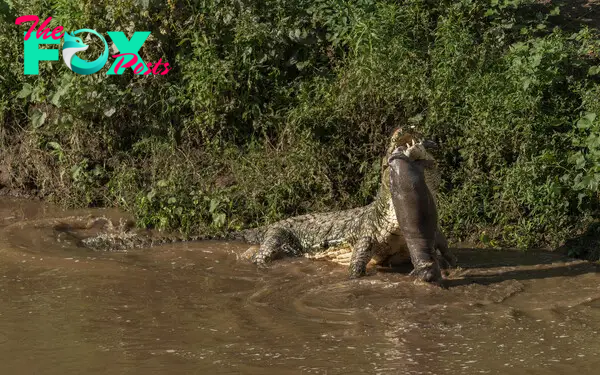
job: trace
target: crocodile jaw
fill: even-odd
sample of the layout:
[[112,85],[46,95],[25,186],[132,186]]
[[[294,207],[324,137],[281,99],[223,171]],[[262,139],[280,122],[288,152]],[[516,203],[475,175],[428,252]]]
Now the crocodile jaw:
[[413,139],[412,144],[406,144],[406,148],[403,152],[407,157],[414,161],[419,160],[434,160],[433,156],[428,152],[427,153],[426,147],[422,141],[416,142]]

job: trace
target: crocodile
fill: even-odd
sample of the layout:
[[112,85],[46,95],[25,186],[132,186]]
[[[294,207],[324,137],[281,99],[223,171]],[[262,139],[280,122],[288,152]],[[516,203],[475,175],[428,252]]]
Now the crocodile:
[[[390,176],[388,160],[399,146],[406,146],[404,151],[408,157],[424,166],[424,176],[430,191],[435,196],[441,180],[435,159],[428,151],[433,147],[433,143],[424,139],[414,128],[406,129],[398,128],[393,133],[381,165],[381,178],[378,192],[373,202],[366,206],[345,210],[302,215],[282,220],[272,224],[231,233],[220,239],[240,240],[253,245],[241,257],[250,261],[260,267],[265,267],[272,261],[279,258],[291,256],[303,256],[313,259],[322,259],[349,266],[349,275],[353,278],[365,276],[368,263],[383,266],[394,266],[411,260],[406,242],[397,219],[390,190]],[[105,220],[105,232],[81,240],[82,246],[96,250],[122,251],[132,248],[146,248],[166,243],[207,239],[203,236],[192,236],[184,239],[177,236],[154,236],[151,232],[143,233],[136,232],[124,227],[132,225],[129,223],[114,227],[109,220]],[[436,256],[441,267],[445,269],[455,264],[455,259],[447,249],[447,241],[438,227],[436,234],[438,238]],[[95,219],[90,222],[97,224]]]
[[[382,172],[379,190],[373,202],[366,206],[340,211],[301,215],[280,221],[270,225],[241,232],[239,236],[247,242],[257,244],[246,251],[243,256],[255,264],[264,267],[272,261],[282,257],[302,255],[318,259],[323,258],[348,265],[350,278],[356,278],[366,275],[368,263],[390,266],[409,261],[410,257],[407,244],[396,216],[390,188],[390,173],[387,160],[398,146],[405,145],[403,152],[411,160],[422,165],[424,172],[424,178],[430,191],[435,194],[440,184],[440,178],[435,159],[428,151],[435,143],[425,140],[414,130],[404,130],[400,128],[393,133],[386,155],[382,161]],[[435,233],[437,239],[434,257],[438,258],[441,267],[445,269],[455,265],[456,258],[449,252],[446,239],[440,229],[436,226]]]

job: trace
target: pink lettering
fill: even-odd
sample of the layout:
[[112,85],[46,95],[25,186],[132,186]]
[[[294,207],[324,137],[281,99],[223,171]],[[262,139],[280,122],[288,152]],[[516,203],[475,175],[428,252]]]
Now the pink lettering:
[[[36,31],[37,38],[41,37],[45,40],[51,37],[56,40],[60,39],[64,35],[62,26],[58,26],[51,31],[47,27],[53,17],[48,17],[40,26],[39,30]],[[32,26],[28,30],[26,34],[24,39],[28,40],[32,33],[36,28],[39,21],[39,17],[34,15],[27,15],[25,16],[20,16],[15,20],[15,24],[19,25],[26,22],[33,22]]]
[[152,69],[153,63],[146,63],[147,67],[148,67],[147,71],[144,72],[144,75],[150,75],[152,73],[153,75],[153,71],[150,70],[151,67]]
[[130,61],[123,65],[123,68],[128,68],[133,66],[137,61],[137,57],[135,54],[131,53],[123,53],[125,54],[120,54],[112,55],[113,58],[117,58],[122,57],[117,63],[115,66],[114,73],[118,75],[118,71],[123,63],[124,59],[124,56],[128,56],[129,55],[134,57],[130,60]]
[[153,70],[152,68],[152,73],[153,75],[157,75],[158,73],[158,69],[161,65],[162,61],[162,58],[159,58],[159,61],[155,64]]
[[44,35],[45,32],[49,33],[50,31],[46,29],[47,26],[50,22],[52,18],[53,17],[48,17],[40,26],[38,31],[36,33],[37,38],[43,37],[41,38],[46,39],[48,38],[48,35]]
[[33,32],[39,21],[39,17],[34,15],[27,15],[25,16],[21,16],[16,19],[15,24],[19,25],[26,22],[33,22],[33,24],[29,29],[25,36],[24,40],[28,40],[32,32]]
[[141,73],[144,68],[144,64],[143,63],[139,63],[134,69],[134,74],[138,74]]
[[63,27],[61,26],[57,26],[53,31],[51,37],[56,40],[57,40],[63,37],[64,33],[61,31],[63,31]]

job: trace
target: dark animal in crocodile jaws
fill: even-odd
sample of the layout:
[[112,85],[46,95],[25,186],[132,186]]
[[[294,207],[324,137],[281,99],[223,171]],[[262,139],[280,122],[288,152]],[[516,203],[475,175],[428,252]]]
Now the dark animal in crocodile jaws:
[[[453,256],[449,253],[446,240],[439,228],[436,202],[426,183],[424,171],[429,161],[425,160],[412,160],[406,153],[406,147],[400,147],[394,151],[389,159],[391,195],[397,219],[406,242],[414,268],[413,275],[424,281],[438,283],[442,281],[440,265],[445,266],[444,262],[454,262]],[[442,257],[437,256],[439,251]]]

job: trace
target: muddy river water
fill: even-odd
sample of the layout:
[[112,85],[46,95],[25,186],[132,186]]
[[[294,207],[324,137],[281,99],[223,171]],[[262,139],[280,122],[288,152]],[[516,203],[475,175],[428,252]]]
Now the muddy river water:
[[345,268],[321,261],[298,259],[279,261],[267,270],[260,270],[236,258],[248,245],[230,242],[205,242],[183,243],[119,253],[98,253],[62,240],[58,228],[91,214],[118,218],[120,213],[110,210],[63,211],[39,202],[1,198],[0,203],[0,374],[481,374],[600,374],[600,281],[598,265],[547,252],[523,252],[455,249],[461,268],[450,275],[447,289],[414,283],[405,270],[379,271],[359,280],[348,280]]

